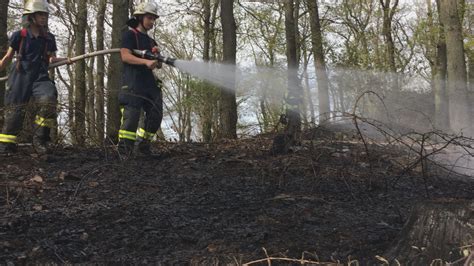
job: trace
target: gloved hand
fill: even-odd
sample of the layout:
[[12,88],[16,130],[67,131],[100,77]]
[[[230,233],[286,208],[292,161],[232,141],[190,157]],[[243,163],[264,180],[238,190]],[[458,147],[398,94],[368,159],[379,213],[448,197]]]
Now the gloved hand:
[[[156,46],[152,48],[152,53],[156,55],[159,55],[160,54],[160,50],[158,46]],[[158,65],[157,63],[156,68],[160,69],[161,67],[162,69],[162,62],[158,62]]]

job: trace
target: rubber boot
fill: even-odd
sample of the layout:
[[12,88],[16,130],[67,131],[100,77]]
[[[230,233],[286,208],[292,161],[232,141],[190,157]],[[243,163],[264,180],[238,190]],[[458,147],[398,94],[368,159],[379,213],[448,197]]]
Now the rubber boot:
[[51,128],[47,127],[36,126],[35,129],[33,139],[33,148],[35,149],[38,154],[47,154],[51,152],[50,147],[49,149],[50,135],[50,129]]
[[152,158],[156,159],[161,158],[161,154],[159,153],[153,152],[153,150],[151,148],[151,142],[148,140],[143,140],[143,139],[138,141],[137,150],[137,151],[140,155],[148,158]]
[[141,138],[137,138],[137,152],[141,155],[150,155],[151,153],[151,146],[149,141]]
[[133,151],[135,142],[132,140],[124,139],[120,139],[119,143],[118,144],[118,150],[120,158],[120,159],[125,160],[131,158],[132,154],[133,156]]
[[17,152],[17,145],[14,143],[7,143],[1,142],[0,145],[0,155],[7,155],[12,154]]

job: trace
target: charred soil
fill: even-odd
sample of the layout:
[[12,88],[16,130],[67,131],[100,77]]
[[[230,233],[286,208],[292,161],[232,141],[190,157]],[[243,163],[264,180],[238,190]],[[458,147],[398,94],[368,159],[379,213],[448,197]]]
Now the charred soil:
[[316,139],[308,138],[289,155],[270,155],[271,137],[262,136],[253,138],[209,144],[195,143],[168,143],[154,147],[163,155],[157,158],[137,157],[122,161],[117,159],[112,150],[63,148],[46,157],[30,155],[30,147],[21,147],[20,153],[0,159],[0,263],[128,263],[198,264],[202,265],[230,263],[240,264],[266,257],[263,247],[270,256],[297,258],[303,257],[314,260],[347,262],[348,258],[357,259],[365,265],[375,261],[374,256],[383,254],[394,242],[415,205],[426,200],[445,198],[473,201],[474,182],[470,179],[455,177],[445,171],[433,169],[426,170],[416,165],[405,167],[416,160],[402,148],[368,144],[368,151],[360,141],[334,138],[321,131]]

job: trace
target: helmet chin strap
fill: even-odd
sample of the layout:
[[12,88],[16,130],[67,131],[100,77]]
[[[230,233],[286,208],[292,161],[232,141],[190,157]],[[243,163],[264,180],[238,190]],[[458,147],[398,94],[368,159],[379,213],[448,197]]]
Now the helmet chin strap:
[[139,26],[140,24],[145,31],[151,30],[147,28],[146,28],[144,24],[143,23],[144,19],[144,15],[140,15],[139,18],[137,18],[139,22]]
[[146,30],[146,29],[143,23],[144,19],[143,15],[139,15],[141,16],[137,16],[139,17],[137,18],[139,22],[139,26],[140,24],[142,28]]

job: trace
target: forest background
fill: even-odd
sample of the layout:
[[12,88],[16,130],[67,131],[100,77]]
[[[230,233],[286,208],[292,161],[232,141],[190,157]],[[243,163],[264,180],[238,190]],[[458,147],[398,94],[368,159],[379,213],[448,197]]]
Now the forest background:
[[[303,129],[325,121],[336,120],[348,112],[418,131],[438,129],[448,132],[472,132],[472,104],[474,77],[474,14],[472,1],[426,0],[409,1],[387,0],[282,1],[177,1],[156,1],[162,14],[151,34],[159,43],[163,53],[187,62],[186,72],[169,66],[155,72],[164,81],[165,117],[161,137],[178,141],[206,141],[272,132],[281,127],[281,114],[294,112]],[[120,121],[120,115],[117,97],[120,86],[121,66],[118,54],[99,56],[51,71],[60,92],[61,116],[59,120],[58,137],[69,144],[101,143],[104,138],[115,139]],[[99,50],[120,47],[121,34],[138,1],[116,0],[99,0],[77,1],[51,1],[50,30],[56,35],[60,56],[71,57]],[[2,1],[0,21],[2,54],[8,45],[7,36],[19,28],[23,0]],[[192,73],[201,67],[214,71],[204,80]],[[222,67],[221,63],[237,66],[233,68]],[[221,85],[222,78],[230,86]]]

